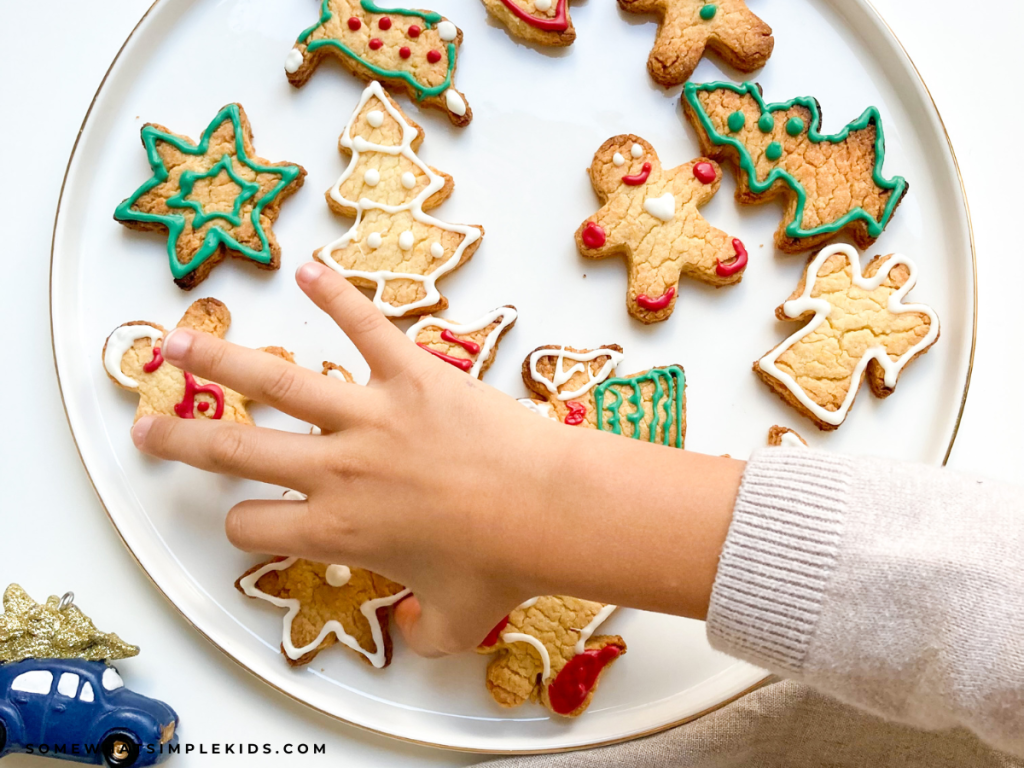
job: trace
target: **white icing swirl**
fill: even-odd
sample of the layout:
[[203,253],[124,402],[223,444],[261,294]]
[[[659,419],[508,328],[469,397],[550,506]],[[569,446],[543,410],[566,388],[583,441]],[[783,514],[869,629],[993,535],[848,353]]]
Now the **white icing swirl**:
[[118,383],[127,388],[135,390],[138,386],[138,382],[122,372],[121,366],[122,358],[134,345],[135,341],[142,339],[149,339],[154,343],[162,338],[163,334],[160,330],[149,325],[133,324],[120,326],[111,333],[107,340],[104,355],[104,366],[106,370]]

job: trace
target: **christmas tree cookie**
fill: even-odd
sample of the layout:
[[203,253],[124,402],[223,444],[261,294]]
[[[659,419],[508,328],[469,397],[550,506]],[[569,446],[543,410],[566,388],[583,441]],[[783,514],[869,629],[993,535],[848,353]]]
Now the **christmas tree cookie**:
[[115,209],[114,219],[134,230],[167,231],[167,249],[171,271],[176,284],[187,291],[202,282],[219,262],[229,255],[251,261],[260,269],[277,270],[280,262],[280,248],[272,232],[282,201],[302,186],[306,172],[301,166],[285,162],[271,163],[255,155],[250,124],[241,105],[231,104],[223,108],[205,130],[198,145],[158,124],[146,124],[140,133],[154,176]]
[[[186,419],[201,418],[232,421],[245,424],[253,423],[246,409],[249,399],[240,393],[180,370],[163,359],[159,345],[166,331],[162,326],[146,321],[133,321],[121,325],[110,334],[103,348],[102,358],[107,375],[122,388],[138,393],[140,398],[135,421],[146,415],[156,414],[173,415]],[[231,319],[227,307],[215,298],[199,299],[190,306],[177,326],[189,328],[223,338],[229,328]],[[293,363],[292,354],[279,347],[267,347],[262,350]]]
[[796,291],[776,312],[778,319],[804,321],[804,326],[753,365],[759,377],[787,402],[825,431],[836,429],[843,423],[852,405],[861,382],[866,377],[873,393],[880,398],[888,397],[894,390],[901,372],[910,361],[927,351],[939,338],[939,319],[930,306],[902,303],[917,281],[917,266],[903,255],[876,256],[863,269],[858,251],[847,245],[834,245],[812,258]]
[[821,109],[814,98],[797,98],[784,103],[768,104],[763,100],[760,87],[756,83],[737,84],[717,82],[701,85],[688,83],[683,90],[684,113],[696,129],[703,153],[716,159],[730,161],[738,175],[737,201],[748,204],[761,204],[782,195],[787,201],[786,213],[774,240],[779,250],[797,254],[817,247],[846,231],[861,249],[869,248],[883,232],[909,187],[903,177],[884,177],[885,141],[881,118],[876,108],[871,107],[836,135],[821,134]]
[[620,9],[631,13],[655,14],[661,17],[655,43],[648,60],[648,69],[652,78],[662,86],[669,87],[686,83],[708,49],[717,53],[731,66],[743,72],[751,72],[765,65],[773,52],[774,42],[771,28],[747,8],[745,0],[619,0]]
[[702,157],[673,169],[663,169],[657,154],[649,143],[635,135],[620,135],[606,141],[595,155],[588,172],[603,207],[580,226],[575,235],[580,254],[593,260],[623,254],[628,263],[627,309],[632,316],[646,324],[666,320],[674,310],[680,278],[685,276],[717,287],[740,282],[748,257],[741,241],[709,225],[698,209],[712,199],[720,187],[721,171],[718,164]]
[[648,442],[680,448],[684,445],[686,421],[685,414],[685,374],[681,366],[654,368],[631,376],[617,377],[613,375],[624,354],[619,345],[610,345],[594,350],[577,350],[570,347],[548,346],[537,348],[523,363],[523,380],[532,393],[529,408],[568,425],[601,430]]
[[313,256],[360,287],[375,289],[374,302],[385,315],[394,318],[426,314],[446,308],[447,301],[436,288],[436,281],[468,261],[477,249],[484,234],[482,227],[447,223],[424,213],[448,199],[455,185],[451,177],[425,164],[416,153],[423,139],[422,129],[403,114],[378,82],[370,82],[340,140],[341,151],[352,156],[347,169],[327,195],[328,204],[336,213],[356,219],[354,224],[342,237],[316,252]]
[[554,46],[568,46],[574,42],[576,35],[569,13],[569,0],[483,0],[487,10],[507,27],[510,33],[516,37],[539,45]]
[[516,707],[529,700],[540,703],[556,714],[572,717],[582,714],[590,705],[601,677],[611,664],[627,651],[622,637],[593,634],[614,610],[615,606],[561,596],[543,596],[527,601],[499,623],[477,649],[481,654],[497,654],[487,668],[487,686],[496,702],[505,707]]
[[424,317],[408,329],[407,336],[419,346],[445,362],[458,368],[475,378],[480,379],[493,362],[500,340],[515,324],[518,314],[514,306],[504,306],[496,309],[469,323],[456,323],[431,316]]
[[299,88],[306,83],[323,58],[329,54],[337,57],[348,70],[364,81],[381,81],[396,89],[403,89],[418,103],[446,111],[452,123],[458,126],[468,125],[473,116],[463,96],[453,85],[462,33],[454,24],[435,12],[398,8],[382,8],[373,0],[322,0],[319,21],[301,33],[293,49],[286,58],[285,70],[291,84]]

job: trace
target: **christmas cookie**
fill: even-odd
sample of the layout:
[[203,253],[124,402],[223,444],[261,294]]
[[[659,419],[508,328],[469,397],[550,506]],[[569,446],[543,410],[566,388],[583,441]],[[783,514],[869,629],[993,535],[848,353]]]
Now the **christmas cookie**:
[[768,447],[781,447],[794,448],[809,447],[805,439],[795,431],[786,427],[776,425],[770,428],[768,435]]
[[497,654],[487,668],[487,686],[496,702],[505,707],[516,707],[528,700],[539,702],[556,714],[572,717],[582,714],[590,704],[601,676],[627,650],[622,637],[593,634],[614,610],[615,606],[561,596],[544,596],[527,601],[498,624],[478,648],[481,654]]
[[576,34],[569,15],[568,0],[482,0],[488,11],[506,26],[511,34],[519,38],[539,45],[554,46],[568,46],[575,40]]
[[798,98],[782,103],[768,104],[763,100],[760,87],[754,83],[738,84],[716,82],[702,85],[686,84],[682,99],[684,112],[697,131],[702,151],[710,157],[731,162],[738,175],[737,201],[755,205],[782,196],[787,200],[786,213],[774,239],[779,250],[798,254],[816,248],[845,231],[861,249],[869,248],[885,229],[909,187],[903,177],[884,178],[885,142],[881,118],[877,109],[871,107],[836,135],[821,134],[821,110],[816,98]]
[[523,380],[533,394],[530,407],[542,415],[553,417],[564,424],[601,430],[648,442],[682,448],[685,437],[685,373],[680,365],[650,369],[631,376],[615,377],[613,372],[623,357],[622,347],[609,345],[595,350],[577,350],[570,347],[548,346],[537,348],[523,363]]
[[501,339],[514,325],[518,316],[514,306],[500,307],[470,323],[461,324],[429,316],[423,318],[408,329],[407,336],[419,346],[439,358],[478,379],[482,377],[492,363]]
[[915,264],[903,255],[877,256],[862,269],[859,253],[848,245],[834,245],[812,258],[798,287],[790,299],[775,311],[779,319],[805,322],[803,327],[753,365],[759,377],[787,402],[825,431],[836,429],[843,423],[865,375],[872,391],[879,399],[891,395],[906,364],[929,349],[939,337],[939,319],[930,306],[902,303],[918,278]]
[[455,185],[451,177],[425,164],[416,153],[423,139],[422,129],[406,117],[378,82],[371,82],[339,140],[342,152],[352,156],[348,167],[326,197],[332,210],[356,220],[342,237],[314,253],[315,258],[330,267],[359,287],[375,289],[374,303],[386,315],[393,318],[426,314],[447,308],[447,300],[438,292],[436,281],[469,260],[478,247],[484,233],[482,227],[447,223],[424,213],[448,199]]
[[337,57],[348,70],[364,81],[381,81],[395,89],[403,89],[418,103],[446,111],[452,123],[458,126],[467,126],[473,117],[463,95],[452,86],[463,34],[454,24],[435,12],[400,8],[382,8],[372,0],[322,0],[319,21],[301,34],[285,61],[285,70],[291,84],[299,88],[306,83],[323,58],[329,54]]
[[[236,581],[236,587],[247,596],[263,600],[287,611],[283,624],[281,651],[291,666],[307,664],[321,651],[339,642],[351,649],[376,668],[386,667],[392,659],[392,644],[388,627],[392,607],[409,593],[407,589],[367,570],[333,564],[329,565],[292,557],[276,559],[253,568]],[[289,498],[305,498],[298,494]]]
[[[246,409],[249,399],[241,394],[183,371],[166,362],[160,353],[160,343],[165,333],[163,326],[145,321],[133,321],[121,325],[110,334],[103,348],[102,358],[107,375],[122,388],[139,393],[140,400],[134,421],[151,414],[175,415],[187,419],[199,418],[220,419],[247,424],[253,423]],[[230,324],[230,314],[226,306],[215,298],[199,299],[190,306],[177,326],[204,332],[223,338]],[[267,347],[262,350],[294,363],[291,354],[279,347]]]
[[649,143],[635,135],[620,135],[606,141],[595,155],[588,172],[603,207],[583,223],[576,232],[577,249],[585,258],[598,259],[620,254],[626,257],[628,269],[627,309],[632,316],[646,324],[666,320],[674,310],[680,278],[684,276],[719,287],[740,282],[748,257],[741,241],[709,225],[698,209],[712,199],[719,189],[722,173],[717,163],[701,158],[669,170],[663,169],[657,154]]
[[280,262],[280,248],[272,232],[282,201],[302,186],[306,172],[301,166],[285,162],[271,163],[255,155],[250,124],[241,105],[231,104],[223,108],[205,130],[198,145],[156,124],[146,124],[140,133],[154,176],[115,209],[114,219],[134,230],[167,231],[167,248],[171,272],[178,287],[188,290],[202,282],[216,265],[228,255],[252,261],[260,269],[277,270]]
[[773,51],[774,41],[771,28],[747,8],[745,0],[619,0],[620,9],[631,13],[655,14],[661,17],[656,40],[648,61],[648,69],[652,78],[662,86],[669,87],[685,83],[690,77],[707,49],[716,52],[731,66],[743,72],[751,72],[765,65]]

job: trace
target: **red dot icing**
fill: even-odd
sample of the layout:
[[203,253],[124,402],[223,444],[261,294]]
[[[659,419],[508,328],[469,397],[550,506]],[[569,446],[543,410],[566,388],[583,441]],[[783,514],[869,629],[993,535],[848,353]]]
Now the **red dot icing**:
[[369,42],[369,46],[371,50],[377,50],[381,48],[383,44],[382,40],[378,38],[372,38]]
[[548,694],[551,707],[556,713],[564,715],[572,713],[582,705],[595,686],[603,669],[621,654],[620,647],[610,645],[599,649],[587,650],[575,656],[567,663],[548,687]]
[[198,411],[203,412],[208,411],[210,406],[209,402],[203,401],[196,405]]
[[481,647],[489,647],[495,645],[499,641],[501,633],[509,623],[509,617],[506,616],[494,627],[481,644]]
[[442,57],[440,52],[436,50],[432,50],[427,53],[427,58],[428,62],[432,63],[436,63],[440,61]]
[[411,54],[411,48],[403,46],[404,47],[400,48],[399,54],[402,59],[406,59],[410,58]]
[[417,38],[421,34],[422,30],[418,25],[411,25],[408,29],[407,33],[409,37],[413,38]]
[[360,29],[362,25],[361,20],[358,18],[353,16],[348,19],[347,24],[350,30],[355,31]]
[[586,407],[581,403],[569,401],[567,405],[569,409],[569,414],[565,417],[564,422],[566,425],[575,426],[582,424],[585,419],[586,413]]
[[385,16],[380,19],[378,23],[378,27],[382,30],[388,30],[392,27],[392,22],[390,18]]
[[606,235],[604,231],[600,226],[593,222],[587,222],[582,233],[582,240],[585,246],[589,248],[598,248],[604,245],[606,241]]
[[700,162],[695,165],[693,169],[694,176],[703,184],[712,184],[717,178],[716,170],[712,164],[708,162]]

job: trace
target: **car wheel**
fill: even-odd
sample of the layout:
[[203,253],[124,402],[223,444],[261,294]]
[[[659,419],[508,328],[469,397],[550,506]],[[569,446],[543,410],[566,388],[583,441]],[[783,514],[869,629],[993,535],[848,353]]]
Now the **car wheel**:
[[101,747],[101,751],[106,764],[112,768],[128,768],[135,764],[139,756],[140,748],[139,744],[131,734],[124,732],[116,732],[109,735],[104,741]]

